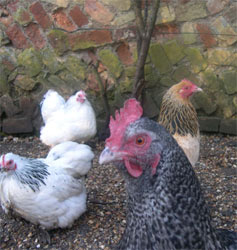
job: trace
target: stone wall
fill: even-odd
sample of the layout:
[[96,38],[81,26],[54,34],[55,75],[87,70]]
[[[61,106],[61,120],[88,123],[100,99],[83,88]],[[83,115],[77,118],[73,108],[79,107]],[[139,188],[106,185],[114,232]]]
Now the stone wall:
[[[53,88],[60,92],[66,98],[76,90],[84,88],[96,111],[99,125],[103,120],[104,112],[96,76],[91,67],[92,62],[99,62],[98,72],[103,82],[107,84],[108,95],[110,103],[113,109],[120,107],[131,92],[137,58],[136,45],[135,19],[130,0],[44,0],[40,1],[22,0],[1,0],[0,5],[0,122],[1,131],[5,133],[28,133],[37,132],[41,125],[39,103],[47,89]],[[163,0],[161,3],[145,68],[147,84],[144,94],[144,104],[145,114],[153,119],[158,116],[162,96],[165,90],[183,78],[189,78],[205,91],[196,95],[193,100],[199,116],[202,130],[211,132],[236,133],[237,101],[237,85],[236,78],[237,56],[236,48],[237,42],[237,2],[233,0],[209,0],[205,1],[191,0]]]

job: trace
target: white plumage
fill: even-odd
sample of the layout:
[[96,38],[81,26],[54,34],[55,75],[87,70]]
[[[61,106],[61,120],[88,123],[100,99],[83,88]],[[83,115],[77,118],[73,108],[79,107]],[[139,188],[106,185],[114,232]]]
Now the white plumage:
[[45,159],[33,159],[22,157],[11,152],[1,156],[0,161],[0,199],[3,210],[7,213],[11,210],[15,213],[34,224],[38,224],[47,230],[60,227],[61,228],[70,227],[77,218],[86,211],[86,190],[83,176],[90,170],[94,156],[89,146],[80,144],[73,142],[65,142],[54,147]]
[[[40,134],[40,138],[42,142],[49,146],[53,146],[65,141],[75,141],[79,142],[86,141],[95,136],[96,132],[96,117],[93,109],[89,101],[87,100],[85,92],[81,90],[74,95],[69,98],[67,102],[63,104],[56,95],[48,94],[49,90],[46,94],[42,102],[42,106],[41,110],[43,118],[45,121],[45,125],[41,129]],[[47,118],[45,119],[45,114],[47,114]],[[55,105],[51,104],[55,101]],[[57,106],[57,108],[53,107]]]

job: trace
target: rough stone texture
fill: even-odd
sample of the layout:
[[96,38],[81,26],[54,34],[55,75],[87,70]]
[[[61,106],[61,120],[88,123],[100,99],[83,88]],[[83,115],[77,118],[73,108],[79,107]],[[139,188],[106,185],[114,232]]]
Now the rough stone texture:
[[171,22],[175,20],[175,12],[173,7],[171,6],[166,5],[168,4],[161,4],[161,5],[158,12],[157,17],[156,24],[167,23]]
[[7,28],[6,33],[9,38],[12,42],[15,47],[19,49],[23,49],[31,47],[30,46],[30,44],[26,38],[20,27],[16,24],[14,24],[14,25]]
[[172,40],[164,44],[163,45],[164,50],[172,64],[176,64],[177,63],[184,58],[185,54],[183,52],[183,48],[178,44],[176,40]]
[[115,78],[118,78],[121,74],[123,70],[123,68],[117,56],[109,50],[108,49],[104,49],[99,51],[99,56],[102,62],[109,70]]
[[40,2],[35,2],[30,6],[30,10],[33,15],[35,19],[43,29],[46,29],[50,27],[51,25],[51,21],[48,15],[44,9]]
[[208,11],[212,14],[215,14],[221,11],[222,11],[226,4],[227,5],[229,2],[229,0],[208,0],[207,3],[207,7]]
[[73,24],[71,20],[69,19],[67,15],[64,11],[63,9],[59,9],[55,11],[52,15],[57,26],[65,30],[70,32],[76,30],[77,28],[77,26]]
[[221,120],[219,117],[198,117],[198,119],[200,127],[200,131],[207,132],[219,132],[219,128]]
[[34,86],[35,88],[36,82],[36,81],[30,77],[29,77],[26,75],[18,75],[15,80],[14,83],[14,85],[24,90],[28,91],[33,90]]
[[113,18],[114,17],[113,13],[112,13],[104,6],[95,0],[86,0],[85,3],[85,11],[96,21],[100,23],[105,24],[109,23]]
[[41,1],[47,2],[51,4],[53,4],[59,7],[63,7],[64,8],[68,7],[69,4],[71,0],[43,0]]
[[42,68],[42,62],[40,56],[40,55],[37,51],[32,48],[24,50],[22,53],[21,52],[18,56],[18,62],[24,69],[25,74],[26,74],[31,77],[39,74]]
[[164,51],[163,47],[159,44],[152,44],[150,47],[149,54],[151,58],[151,60],[155,66],[159,71],[162,74],[170,72],[172,70],[172,66],[167,56]]
[[195,102],[198,106],[200,108],[208,115],[209,115],[215,112],[217,107],[216,107],[215,103],[213,103],[209,96],[204,92],[200,92],[196,94],[193,97],[193,98],[195,101]]
[[41,34],[38,24],[32,23],[31,23],[25,28],[25,32],[26,34],[33,44],[35,48],[40,49],[41,49],[46,46],[46,42],[44,38]]
[[172,78],[177,82],[181,81],[182,79],[187,78],[188,80],[190,73],[190,72],[187,67],[188,66],[182,65],[177,67],[172,75]]
[[231,95],[237,93],[237,72],[235,71],[227,71],[223,73],[221,78],[223,79],[224,85],[225,90],[227,94]]
[[22,8],[19,8],[15,14],[14,16],[16,21],[21,25],[26,25],[30,23],[32,19],[32,18],[29,13],[28,13],[26,9]]
[[197,31],[198,30],[200,37],[206,48],[209,48],[214,46],[218,43],[217,42],[210,29],[207,24],[202,23],[198,23],[196,26]]
[[86,76],[86,65],[80,61],[81,60],[77,57],[72,56],[68,57],[65,63],[66,68],[75,76],[80,80],[84,80]]
[[130,0],[126,0],[120,1],[122,0],[112,0],[114,1],[108,0],[102,0],[103,3],[109,6],[111,6],[117,10],[122,11],[126,11],[130,9],[131,5],[131,1]]
[[192,44],[196,42],[197,40],[197,34],[196,36],[194,26],[192,22],[186,22],[182,25],[181,32],[183,33],[182,38],[183,43],[186,44]]
[[6,94],[0,97],[0,105],[3,112],[6,113],[7,117],[12,117],[17,114],[18,114],[20,110],[19,109],[18,107],[14,105],[12,98],[7,94]]
[[3,120],[2,129],[3,132],[7,134],[12,134],[27,133],[31,133],[33,132],[33,128],[31,120],[25,117],[20,117],[22,118],[8,118]]
[[48,38],[51,45],[54,48],[55,52],[59,54],[60,55],[67,51],[69,48],[69,44],[68,37],[66,33],[60,30],[51,30],[48,34]]
[[119,58],[122,62],[122,63],[126,65],[130,65],[133,64],[133,60],[132,55],[129,49],[129,45],[126,43],[122,43],[122,44],[118,46],[117,51],[117,55],[118,53]]
[[223,49],[209,49],[208,52],[208,60],[209,64],[220,65],[228,65],[228,58],[232,57],[232,55],[231,51],[230,51]]
[[183,4],[179,4],[175,10],[176,14],[176,17],[177,21],[189,21],[194,20],[199,18],[203,18],[207,16],[207,12],[205,6],[205,2],[203,1],[191,1],[184,5]]
[[63,68],[61,63],[58,60],[56,55],[51,49],[45,48],[42,52],[42,61],[43,63],[47,68],[51,74],[55,74],[56,73]]
[[219,132],[221,133],[230,134],[237,135],[237,120],[235,119],[228,119],[224,120],[221,120],[220,125],[220,127]]
[[84,26],[84,25],[88,24],[88,19],[86,15],[81,11],[80,7],[76,5],[77,6],[75,6],[70,10],[69,14],[73,21],[80,27]]
[[123,26],[135,20],[135,16],[133,11],[129,11],[131,12],[128,12],[124,14],[122,14],[117,17],[113,20],[112,25],[119,26]]

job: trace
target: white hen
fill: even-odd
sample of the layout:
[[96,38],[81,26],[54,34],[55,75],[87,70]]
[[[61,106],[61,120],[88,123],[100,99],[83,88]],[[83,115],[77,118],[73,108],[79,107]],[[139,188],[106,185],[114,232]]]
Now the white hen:
[[[47,117],[45,124],[41,129],[40,134],[40,138],[43,143],[50,146],[53,146],[65,141],[77,141],[79,142],[86,141],[95,136],[96,132],[96,117],[93,109],[89,101],[87,100],[85,92],[81,90],[74,95],[69,98],[67,102],[63,105],[58,105],[58,107],[55,111],[52,107],[54,105],[50,105],[51,101],[51,95],[45,98],[45,99],[42,103],[42,117],[44,109],[44,113],[47,113]],[[52,102],[54,101],[52,98]]]
[[38,224],[43,228],[47,230],[60,227],[61,228],[70,227],[79,216],[86,211],[86,190],[83,178],[79,177],[85,175],[91,167],[94,155],[89,146],[85,145],[81,145],[74,142],[67,142],[56,146],[50,151],[46,159],[34,159],[22,157],[11,152],[1,156],[0,161],[0,199],[3,210],[7,213],[11,211],[34,224]]

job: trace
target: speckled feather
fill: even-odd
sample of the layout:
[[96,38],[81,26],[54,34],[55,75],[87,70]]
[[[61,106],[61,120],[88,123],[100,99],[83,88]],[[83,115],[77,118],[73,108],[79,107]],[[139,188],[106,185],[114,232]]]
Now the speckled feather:
[[[211,224],[211,218],[202,193],[199,182],[187,158],[172,136],[160,125],[146,118],[141,118],[128,126],[123,139],[123,145],[132,135],[147,132],[152,138],[152,143],[145,157],[141,159],[137,155],[136,159],[142,165],[143,173],[139,178],[134,178],[128,174],[126,167],[122,161],[114,162],[125,178],[128,197],[127,202],[127,225],[124,233],[117,248],[123,250],[154,250],[160,249],[164,250],[185,249],[206,249],[204,250],[232,249],[224,245],[218,238],[224,235],[217,234]],[[155,175],[151,175],[149,161],[157,152],[161,152],[161,158]]]

